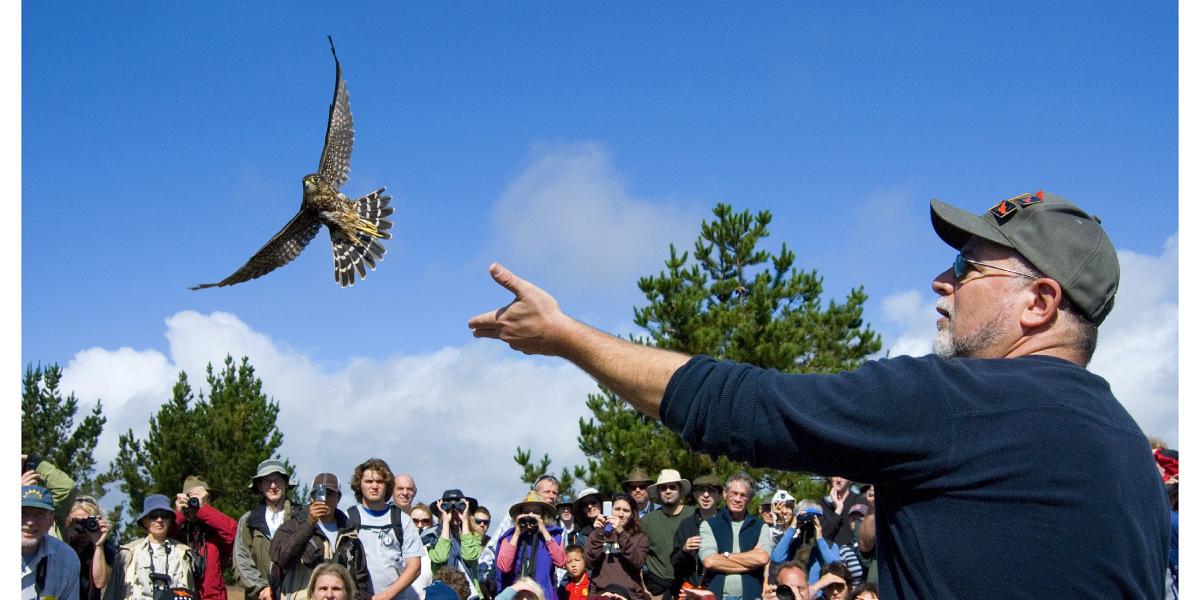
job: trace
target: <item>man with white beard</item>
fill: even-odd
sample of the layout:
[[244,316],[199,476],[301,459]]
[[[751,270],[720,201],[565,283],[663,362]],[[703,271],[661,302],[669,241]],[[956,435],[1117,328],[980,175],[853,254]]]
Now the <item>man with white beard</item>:
[[41,486],[24,485],[21,490],[21,528],[22,590],[20,598],[26,600],[54,597],[60,600],[78,600],[80,591],[79,578],[80,563],[75,551],[66,543],[47,534],[54,524],[54,507],[50,492]]
[[[913,598],[1088,597],[1163,598],[1171,522],[1166,497],[1143,431],[1115,398],[1106,380],[1085,369],[1095,349],[1099,327],[1114,305],[1120,270],[1115,248],[1097,218],[1061,197],[1039,191],[1004,199],[978,216],[933,199],[929,208],[933,229],[958,255],[931,283],[939,297],[936,355],[869,360],[855,370],[832,374],[792,374],[641,345],[601,332],[565,314],[551,295],[495,263],[489,269],[493,279],[516,297],[510,304],[467,321],[475,336],[500,339],[519,352],[566,357],[649,418],[659,419],[697,451],[726,456],[756,466],[842,476],[876,484],[880,596]],[[875,248],[878,260],[859,268],[890,268],[907,256],[899,248]],[[1104,552],[1080,552],[1079,548],[1103,548]]]

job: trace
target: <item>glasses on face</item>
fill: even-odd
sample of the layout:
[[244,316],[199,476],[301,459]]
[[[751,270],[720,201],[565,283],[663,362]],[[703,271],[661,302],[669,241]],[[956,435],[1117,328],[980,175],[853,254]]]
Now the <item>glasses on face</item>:
[[483,526],[487,526],[490,525],[490,519],[485,519],[475,518],[474,521],[477,525]]
[[658,488],[660,492],[663,491],[675,491],[679,489],[678,484],[661,484]]
[[146,516],[146,520],[150,522],[159,521],[169,521],[175,515],[162,512],[156,512]]
[[418,526],[428,526],[432,524],[432,518],[413,518],[414,524]]
[[1028,274],[968,259],[966,259],[960,252],[955,258],[953,265],[953,271],[956,281],[961,283],[972,267],[985,267],[1005,272],[1015,276],[1018,276],[1034,280],[1038,279],[1038,277]]
[[639,490],[643,490],[647,489],[648,484],[642,483],[630,483],[623,488],[627,491]]

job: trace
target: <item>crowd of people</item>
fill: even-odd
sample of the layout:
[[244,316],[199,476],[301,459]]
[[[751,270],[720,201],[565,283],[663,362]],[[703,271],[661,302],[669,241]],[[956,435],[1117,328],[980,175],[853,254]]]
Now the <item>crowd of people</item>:
[[189,476],[175,495],[147,495],[135,520],[145,535],[119,546],[95,498],[76,495],[72,479],[48,461],[32,460],[22,479],[23,597],[68,600],[191,598],[226,600],[227,590],[222,571],[230,567],[247,600],[586,600],[591,597],[613,600],[700,600],[710,597],[727,600],[875,599],[873,495],[871,485],[856,489],[846,478],[832,477],[827,497],[799,501],[783,489],[758,506],[751,506],[756,484],[744,473],[725,480],[707,475],[688,481],[677,470],[665,469],[654,478],[635,468],[615,493],[586,487],[573,499],[560,495],[559,481],[549,474],[538,478],[526,496],[496,515],[502,519],[493,526],[492,511],[458,489],[449,489],[427,503],[417,502],[417,486],[411,475],[394,473],[386,462],[374,457],[357,466],[348,481],[353,503],[342,503],[342,481],[333,473],[316,474],[302,506],[289,500],[294,484],[281,460],[264,460],[248,484],[260,501],[237,519],[212,506],[212,489],[200,476]]
[[[417,502],[417,486],[411,474],[394,474],[386,462],[374,457],[355,467],[348,486],[355,500],[343,511],[341,480],[331,472],[315,476],[304,506],[288,500],[294,484],[281,460],[264,460],[248,484],[261,500],[236,520],[211,505],[211,487],[199,476],[189,476],[173,498],[159,494],[146,497],[136,521],[146,535],[119,547],[109,535],[110,528],[95,498],[75,494],[72,478],[49,462],[27,456],[22,481],[23,597],[71,600],[190,598],[226,600],[227,590],[222,570],[230,566],[247,600],[617,600],[869,600],[878,598],[875,558],[875,487],[834,476],[824,497],[799,499],[782,489],[754,507],[755,482],[744,472],[723,480],[708,475],[686,480],[674,469],[664,469],[654,478],[635,468],[615,493],[585,487],[574,499],[561,495],[557,478],[542,475],[527,495],[500,513],[504,519],[493,528],[492,510],[454,488],[427,503]],[[1178,522],[1178,452],[1158,447],[1153,453]],[[1167,588],[1178,590],[1178,560],[1175,540]]]

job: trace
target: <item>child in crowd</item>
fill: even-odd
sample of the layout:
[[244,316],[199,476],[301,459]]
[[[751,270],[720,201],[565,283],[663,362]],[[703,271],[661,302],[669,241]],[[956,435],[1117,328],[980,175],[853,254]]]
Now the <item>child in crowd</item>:
[[584,548],[576,543],[567,546],[565,550],[566,558],[566,563],[565,567],[567,576],[558,590],[558,600],[587,600],[590,583],[585,561]]

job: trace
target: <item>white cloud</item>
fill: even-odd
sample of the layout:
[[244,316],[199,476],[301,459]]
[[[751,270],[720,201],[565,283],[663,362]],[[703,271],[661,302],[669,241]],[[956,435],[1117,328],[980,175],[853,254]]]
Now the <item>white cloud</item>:
[[577,419],[586,413],[585,396],[597,388],[590,378],[564,361],[529,358],[514,354],[502,345],[483,341],[417,356],[396,356],[381,360],[357,358],[335,369],[321,368],[311,359],[255,331],[232,314],[217,312],[206,316],[186,310],[166,319],[170,357],[153,350],[91,348],[77,354],[64,369],[63,386],[83,399],[102,397],[109,420],[95,455],[101,467],[115,456],[117,435],[129,428],[142,437],[148,429],[148,420],[169,397],[179,370],[186,370],[194,389],[206,392],[203,367],[211,361],[218,369],[226,354],[249,357],[266,390],[280,405],[279,427],[286,436],[280,453],[293,462],[304,480],[324,470],[341,476],[345,493],[353,466],[371,455],[386,459],[396,472],[413,472],[423,501],[448,488],[458,487],[494,509],[504,510],[522,494],[518,468],[511,458],[517,444],[555,457],[555,467],[583,462],[576,443]]
[[594,142],[536,147],[528,166],[510,183],[494,207],[492,217],[498,254],[523,269],[540,274],[539,279],[551,284],[568,283],[573,289],[610,294],[617,290],[628,291],[638,276],[660,270],[671,241],[682,250],[689,250],[703,211],[668,200],[631,197],[605,150]]
[[[1120,288],[1114,309],[1101,326],[1098,348],[1088,369],[1108,379],[1114,393],[1147,434],[1159,437],[1175,448],[1178,443],[1178,381],[1179,367],[1178,344],[1178,238],[1173,236],[1166,241],[1161,256],[1150,256],[1122,250],[1118,252],[1122,271]],[[932,293],[909,290],[886,297],[882,302],[885,350],[891,355],[923,355],[931,352],[931,341],[936,331],[935,298]]]
[[1121,268],[1121,282],[1115,306],[1101,327],[1098,347],[1089,369],[1107,378],[1116,395],[1147,434],[1159,437],[1173,447],[1178,447],[1179,312],[1178,307],[1178,237],[1174,235],[1166,241],[1161,256],[1149,256],[1127,251],[1118,251]]

